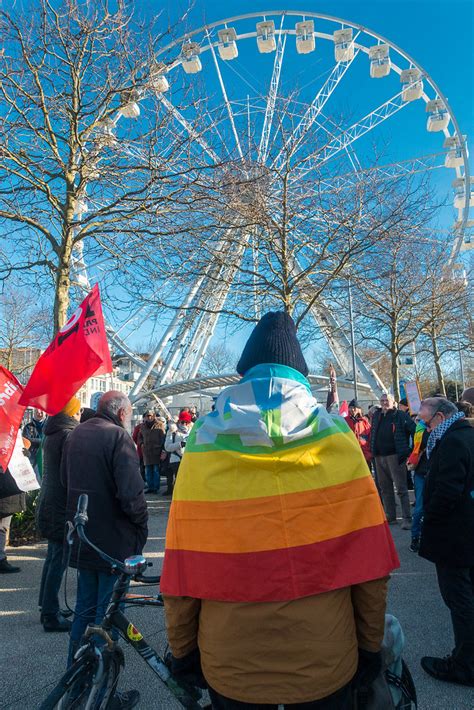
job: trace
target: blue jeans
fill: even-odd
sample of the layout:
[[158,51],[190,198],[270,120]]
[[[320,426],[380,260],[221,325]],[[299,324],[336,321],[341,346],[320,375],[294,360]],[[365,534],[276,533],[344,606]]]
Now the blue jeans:
[[159,491],[160,487],[160,471],[159,464],[150,464],[145,466],[145,472],[146,484],[149,491]]
[[412,538],[419,538],[421,534],[423,514],[424,514],[423,505],[423,495],[424,491],[425,477],[418,475],[415,472],[414,477],[415,505],[412,518],[412,528],[411,532]]
[[63,556],[63,544],[55,541],[48,541],[47,554],[43,566],[38,603],[41,608],[42,614],[46,616],[55,616],[59,611],[59,596],[63,575],[65,568],[65,562]]
[[89,624],[100,624],[103,618],[112,594],[114,585],[118,578],[110,573],[91,570],[79,569],[76,604],[70,636],[68,659],[68,667],[72,664],[74,655],[79,647],[81,639],[86,629]]

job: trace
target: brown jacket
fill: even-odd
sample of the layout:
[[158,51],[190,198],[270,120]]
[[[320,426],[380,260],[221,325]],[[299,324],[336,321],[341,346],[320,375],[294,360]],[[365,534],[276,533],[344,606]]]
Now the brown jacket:
[[169,644],[174,655],[180,659],[199,645],[204,675],[210,686],[224,696],[247,703],[301,703],[320,699],[332,694],[349,682],[355,674],[358,658],[358,647],[371,651],[379,651],[383,638],[387,588],[387,578],[288,602],[256,603],[234,603],[164,596]]
[[138,437],[141,447],[143,459],[145,465],[156,465],[160,463],[165,439],[165,433],[162,425],[158,422],[153,422],[152,426],[148,427],[146,423],[142,424]]

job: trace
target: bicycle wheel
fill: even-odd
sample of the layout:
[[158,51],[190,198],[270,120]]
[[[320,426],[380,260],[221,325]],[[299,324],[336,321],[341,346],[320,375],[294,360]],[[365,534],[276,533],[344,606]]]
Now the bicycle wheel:
[[58,684],[40,706],[40,710],[105,710],[114,694],[121,669],[123,665],[123,654],[117,647],[111,651],[105,650],[98,654],[93,646],[86,648],[84,653],[68,670],[61,679]]

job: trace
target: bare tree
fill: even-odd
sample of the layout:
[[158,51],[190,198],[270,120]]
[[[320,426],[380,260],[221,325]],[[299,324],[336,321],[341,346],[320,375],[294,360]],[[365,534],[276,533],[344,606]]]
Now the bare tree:
[[435,269],[431,271],[430,276],[433,287],[428,293],[422,317],[424,322],[424,326],[417,344],[417,354],[428,354],[435,370],[437,383],[437,391],[446,394],[445,375],[443,371],[443,363],[458,357],[460,352],[468,353],[472,351],[474,344],[474,333],[472,317],[470,310],[468,285],[470,278],[466,276],[458,277],[450,265],[440,271],[434,263]]
[[235,370],[237,361],[237,357],[235,353],[227,348],[222,342],[209,347],[202,364],[201,370],[202,374],[217,375]]
[[[174,217],[189,206],[184,193],[200,168],[198,159],[190,171],[188,136],[176,131],[170,115],[161,106],[165,65],[156,65],[155,52],[164,35],[148,22],[140,24],[125,0],[63,0],[59,3],[38,0],[35,12],[0,12],[0,32],[4,49],[0,57],[0,94],[4,109],[0,124],[0,220],[2,235],[0,246],[0,280],[16,272],[44,283],[45,273],[50,275],[54,291],[54,328],[59,329],[66,321],[71,284],[84,282],[83,249],[91,263],[107,259],[109,273],[115,269],[115,280],[144,251],[143,244],[157,242],[157,235],[170,233]],[[176,233],[183,228],[176,222]],[[132,120],[144,111],[139,121]]]
[[0,296],[0,363],[20,378],[34,366],[41,352],[41,347],[47,345],[49,320],[47,311],[41,304],[36,302],[33,294],[18,289],[10,288]]
[[447,277],[446,264],[447,244],[433,241],[417,228],[401,232],[394,232],[376,249],[371,252],[371,263],[353,277],[357,292],[355,313],[358,336],[365,343],[389,354],[390,360],[392,387],[396,397],[400,396],[400,358],[402,354],[410,352],[413,345],[422,335],[431,338],[433,332],[436,343],[438,331],[442,324],[454,318],[456,306],[453,285]]

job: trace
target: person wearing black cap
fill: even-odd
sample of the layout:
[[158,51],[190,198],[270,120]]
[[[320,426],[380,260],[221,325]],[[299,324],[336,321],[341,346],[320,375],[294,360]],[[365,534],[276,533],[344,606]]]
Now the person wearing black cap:
[[370,443],[371,425],[367,417],[363,416],[361,407],[356,399],[352,399],[349,404],[349,417],[347,417],[346,422],[354,433],[360,445],[365,458],[368,464],[369,464],[372,459],[372,455],[370,447]]
[[290,315],[285,312],[270,312],[264,315],[253,330],[245,346],[236,368],[239,374],[243,375],[255,365],[268,363],[285,365],[298,371],[306,377],[309,371],[296,335],[296,327]]
[[408,403],[407,398],[404,398],[400,399],[398,407],[400,411],[410,414],[410,411]]
[[[384,519],[384,513],[361,452],[341,417],[329,413],[313,398],[307,378],[308,368],[297,337],[295,323],[286,312],[269,312],[261,318],[248,339],[236,368],[243,380],[221,391],[213,412],[202,418],[190,434],[175,488],[168,530],[162,581],[172,672],[177,676],[202,672],[208,684],[213,708],[224,710],[264,707],[309,707],[320,710],[349,710],[352,706],[352,687],[368,687],[380,672],[388,573],[397,564],[391,561],[393,544]],[[352,533],[342,543],[341,551],[326,546],[337,513],[324,514],[329,489],[335,489],[338,512],[354,504],[353,487],[339,485],[341,478],[354,476],[360,517],[370,511],[380,522],[384,542],[379,549],[377,533],[369,531],[367,541],[371,554],[368,561],[365,544],[359,548],[365,564],[354,564],[356,549],[351,547]],[[180,550],[172,543],[182,515],[197,533],[189,548],[180,528]],[[201,563],[212,564],[212,556],[225,572],[212,568],[211,576]],[[221,536],[221,524],[230,525],[232,535]],[[320,558],[311,543],[323,539]],[[340,584],[333,580],[336,569],[343,575]],[[378,549],[381,565],[374,564]]]

